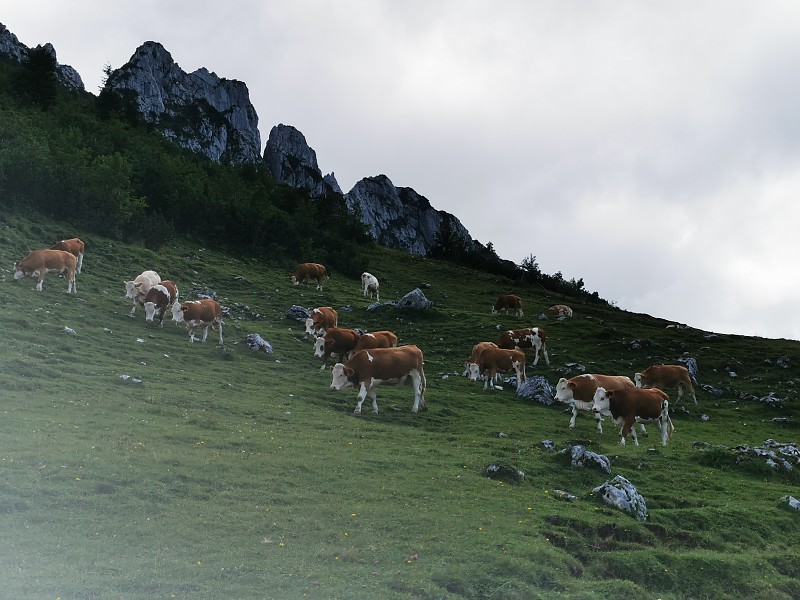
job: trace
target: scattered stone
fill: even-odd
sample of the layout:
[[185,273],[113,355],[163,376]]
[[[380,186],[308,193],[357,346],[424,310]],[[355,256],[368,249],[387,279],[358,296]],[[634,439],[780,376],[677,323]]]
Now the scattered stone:
[[562,500],[569,501],[573,501],[577,499],[577,496],[562,490],[555,489],[557,490],[553,490],[555,497]]
[[790,368],[791,367],[791,363],[789,358],[785,356],[781,356],[776,360],[776,364],[780,367],[786,369]]
[[137,384],[141,384],[142,380],[138,378],[125,374],[121,375],[120,375],[119,379],[124,383]]
[[503,432],[500,432],[497,434],[499,438],[507,438],[508,436],[507,434]]
[[796,444],[782,443],[776,441],[772,439],[767,439],[763,444],[764,448],[753,448],[747,445],[741,445],[733,448],[731,452],[735,455],[735,464],[741,464],[750,460],[759,460],[763,462],[773,470],[776,471],[791,472],[796,467],[800,467],[800,450]]
[[367,308],[368,311],[373,311],[378,309],[379,307],[384,306],[395,306],[395,302],[387,301],[383,301],[385,302],[375,302],[369,305]]
[[686,366],[693,384],[698,386],[698,381],[697,377],[699,372],[698,364],[695,358],[679,358],[678,361]]
[[262,351],[268,354],[273,353],[273,347],[269,342],[265,340],[257,333],[251,333],[246,336],[244,340],[249,348],[254,351]]
[[526,380],[519,388],[516,393],[517,396],[527,399],[531,399],[548,406],[553,405],[555,401],[554,396],[554,390],[545,377],[540,375],[536,375]]
[[780,502],[788,505],[787,506],[795,510],[800,510],[800,503],[797,499],[789,495],[781,497]]
[[69,327],[64,327],[63,332],[67,334],[72,336],[76,335],[76,331],[73,329]]
[[737,373],[733,371],[729,371],[729,375],[731,378],[735,378],[737,377]]
[[604,501],[609,505],[631,514],[638,520],[642,522],[646,521],[647,517],[647,512],[646,503],[633,484],[624,477],[617,475],[610,481],[608,481],[592,490],[593,494],[601,494]]
[[538,320],[548,320],[548,316],[544,313],[540,313],[538,317]]
[[395,306],[399,309],[428,309],[432,307],[432,301],[428,300],[422,291],[418,288],[416,288],[398,300]]
[[776,397],[774,392],[771,391],[767,396],[764,396],[758,399],[760,403],[761,402],[770,406],[775,406],[783,404],[784,399]]
[[571,464],[571,468],[582,468],[588,464],[593,464],[609,474],[611,473],[611,467],[609,459],[607,457],[588,450],[582,445],[577,445],[573,446],[568,446],[558,454],[570,454]]
[[723,393],[722,391],[708,384],[702,384],[700,387],[710,395],[717,397],[721,397]]
[[286,313],[286,318],[289,318],[304,322],[311,316],[311,311],[303,307],[297,305],[293,305]]
[[138,338],[136,339],[137,343],[141,343],[142,344],[146,342],[146,340],[142,338]]
[[555,450],[555,445],[553,441],[551,440],[543,440],[539,443],[544,449],[549,450]]
[[716,339],[720,337],[720,335],[716,333],[709,333],[705,335],[704,334],[704,339],[709,340]]
[[703,421],[709,421],[710,419],[710,417],[706,414],[704,414],[699,418]]
[[510,465],[494,463],[487,466],[484,471],[488,478],[503,481],[507,483],[514,483],[522,481],[525,476],[524,472]]

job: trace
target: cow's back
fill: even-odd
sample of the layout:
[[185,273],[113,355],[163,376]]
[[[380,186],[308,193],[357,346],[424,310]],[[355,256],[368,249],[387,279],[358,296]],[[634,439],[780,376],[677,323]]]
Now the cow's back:
[[568,382],[576,384],[573,390],[573,398],[586,402],[592,402],[596,391],[598,387],[602,387],[608,390],[614,390],[624,388],[634,388],[635,386],[632,380],[626,376],[618,376],[598,374],[586,374],[571,378]]
[[344,364],[354,370],[360,381],[365,381],[371,378],[383,380],[392,379],[407,376],[412,370],[423,371],[423,357],[422,352],[416,345],[407,345],[393,348],[378,348],[362,350],[355,354]]

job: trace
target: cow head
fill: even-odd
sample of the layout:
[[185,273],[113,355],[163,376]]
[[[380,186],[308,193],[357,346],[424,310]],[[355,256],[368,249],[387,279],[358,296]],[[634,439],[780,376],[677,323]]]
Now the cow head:
[[573,392],[576,387],[574,383],[570,382],[566,378],[561,378],[556,385],[555,400],[562,402],[571,402],[573,399]]
[[493,305],[491,309],[491,314],[494,315],[498,314],[499,312]]
[[642,377],[642,373],[638,372],[636,372],[634,378],[635,384],[637,388],[642,388],[643,386]]
[[152,322],[157,308],[157,305],[153,302],[145,302],[143,306],[144,306],[145,316],[145,322]]
[[314,322],[313,318],[308,318],[305,322],[305,330],[306,334],[311,335],[316,335],[320,328],[314,328]]
[[469,362],[464,364],[468,370],[468,380],[472,381],[476,381],[480,379],[480,368],[478,364],[473,362]]
[[181,304],[175,302],[172,306],[172,318],[173,322],[178,323],[184,321],[184,310]]
[[300,281],[298,279],[295,275],[292,275],[291,278],[292,284],[296,286],[299,285]]
[[346,366],[342,363],[336,363],[332,368],[332,382],[330,388],[332,390],[337,391],[347,387],[351,387],[354,385],[350,378],[354,376],[354,370],[350,367]]
[[26,272],[24,266],[23,267],[18,260],[14,265],[14,278],[15,280],[23,278],[26,276]]
[[123,281],[126,288],[125,298],[132,299],[136,298],[136,294],[138,290],[137,284],[133,281]]
[[315,341],[314,348],[315,348],[314,352],[314,356],[320,358],[324,356],[325,345],[326,345],[324,337],[317,336]]
[[606,390],[601,386],[596,389],[593,399],[593,412],[598,413],[608,414],[610,407],[610,400],[613,395],[613,390]]

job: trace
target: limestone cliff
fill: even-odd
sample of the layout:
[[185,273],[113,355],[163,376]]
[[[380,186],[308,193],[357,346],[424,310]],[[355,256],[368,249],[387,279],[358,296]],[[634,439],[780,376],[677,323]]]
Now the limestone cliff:
[[202,154],[215,161],[231,164],[254,163],[261,161],[261,145],[257,114],[250,101],[248,87],[242,82],[221,78],[203,67],[189,74],[184,72],[162,45],[151,41],[140,46],[125,65],[113,71],[107,79],[106,87],[120,92],[130,90],[136,93],[136,101],[144,119],[159,128],[164,136],[182,146]]

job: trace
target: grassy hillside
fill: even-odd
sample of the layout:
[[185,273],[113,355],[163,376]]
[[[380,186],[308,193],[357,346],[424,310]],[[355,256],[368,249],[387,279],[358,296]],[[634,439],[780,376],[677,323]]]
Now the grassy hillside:
[[[357,281],[335,272],[323,291],[290,285],[291,264],[270,267],[187,241],[175,241],[157,253],[107,239],[58,223],[5,213],[0,224],[0,299],[2,303],[0,362],[0,532],[0,596],[19,599],[286,598],[800,598],[800,514],[779,502],[787,494],[798,496],[798,477],[751,461],[736,465],[728,449],[740,445],[761,446],[766,439],[796,443],[800,346],[797,342],[664,329],[667,321],[538,291],[460,267],[385,250],[372,251],[368,268],[381,279],[381,299],[394,300],[419,285],[435,306],[428,312],[368,311]],[[528,366],[528,375],[542,374],[554,385],[574,362],[593,372],[626,374],[686,355],[697,359],[700,381],[723,392],[719,398],[698,387],[698,406],[684,401],[674,412],[675,436],[665,449],[653,433],[639,446],[621,446],[611,423],[597,436],[592,417],[580,414],[576,430],[568,430],[569,412],[562,406],[534,405],[509,389],[489,393],[458,375],[474,342],[496,339],[499,329],[533,324],[546,328],[551,365]],[[379,414],[353,415],[356,391],[333,392],[301,324],[284,316],[291,305],[340,307],[340,326],[391,330],[425,351],[428,411],[412,416],[410,388],[378,388]],[[230,311],[224,327],[225,345],[191,343],[182,325],[148,326],[141,309],[130,319],[123,283],[147,268],[177,282],[184,299],[195,289],[215,291]],[[65,295],[66,281],[48,274],[41,293],[34,292],[34,279],[14,281],[11,266],[28,252],[76,234],[88,243],[77,295]],[[626,476],[646,499],[649,515],[645,523],[604,504],[589,492],[612,477],[592,467],[574,470],[558,451],[577,441],[610,458],[613,474]],[[491,316],[489,308],[498,294],[511,291],[524,297],[526,318]],[[494,462],[522,470],[526,476],[518,483],[487,478],[485,468]],[[537,315],[559,301],[574,307],[573,319],[538,322]],[[274,345],[272,355],[252,353],[242,339],[255,331]],[[756,400],[771,393],[783,400],[777,407]],[[578,496],[572,503],[559,499],[558,489]],[[542,440],[552,440],[557,451],[545,450]]]

